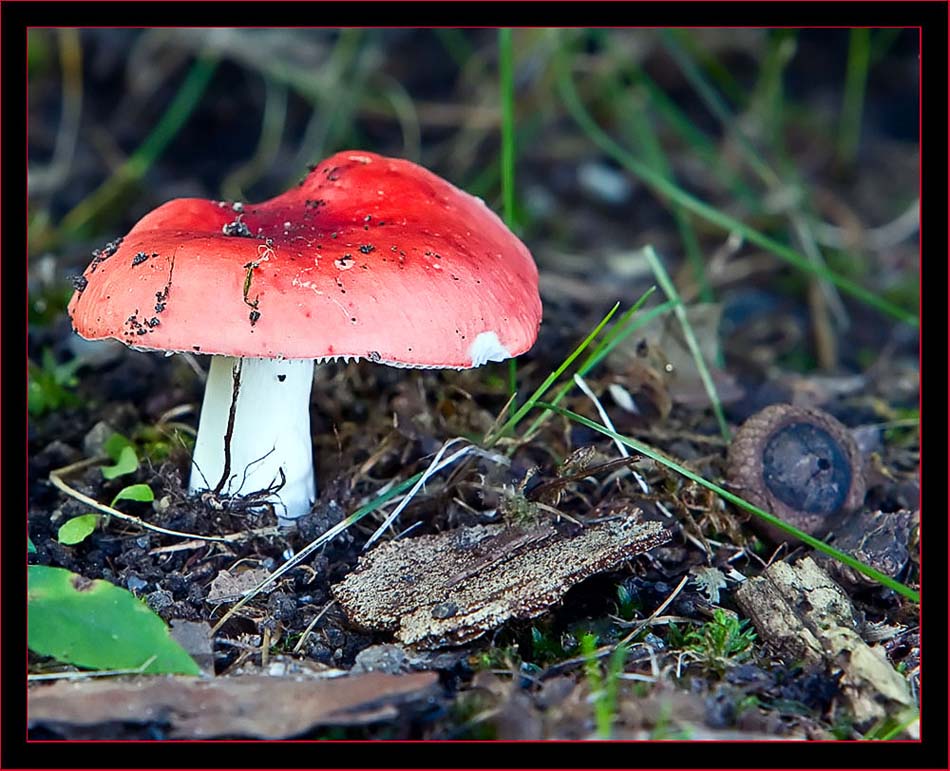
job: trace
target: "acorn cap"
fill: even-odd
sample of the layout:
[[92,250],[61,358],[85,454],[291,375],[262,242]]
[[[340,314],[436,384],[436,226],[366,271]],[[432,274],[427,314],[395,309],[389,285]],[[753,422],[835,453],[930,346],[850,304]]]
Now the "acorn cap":
[[[866,486],[863,458],[849,430],[833,417],[822,410],[781,404],[769,406],[749,418],[736,434],[728,451],[728,478],[737,495],[812,536],[820,536],[828,532],[837,522],[840,515],[857,509],[864,501]],[[774,542],[795,541],[790,535],[754,516],[751,525]]]
[[263,203],[241,205],[197,199],[174,199],[144,216],[125,237],[96,252],[68,306],[77,333],[88,339],[116,338],[136,348],[267,358],[318,359],[361,357],[395,366],[466,368],[519,355],[535,342],[541,318],[537,268],[527,248],[483,202],[414,163],[360,151],[343,151],[323,161],[295,188]]

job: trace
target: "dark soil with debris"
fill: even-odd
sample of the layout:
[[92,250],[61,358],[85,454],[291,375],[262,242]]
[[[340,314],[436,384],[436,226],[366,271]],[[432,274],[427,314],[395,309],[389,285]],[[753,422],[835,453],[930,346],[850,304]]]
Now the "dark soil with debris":
[[[118,215],[99,213],[79,230],[39,228],[30,257],[30,358],[44,373],[77,358],[76,385],[46,386],[47,407],[30,411],[29,443],[30,564],[58,566],[126,588],[173,626],[209,676],[301,679],[333,673],[437,674],[394,689],[386,708],[335,695],[354,718],[322,715],[293,729],[305,738],[590,738],[603,734],[603,704],[613,738],[858,738],[873,726],[841,705],[878,688],[827,658],[790,656],[768,629],[730,623],[756,617],[737,603],[737,589],[775,563],[813,555],[854,610],[840,622],[898,673],[914,706],[920,679],[918,605],[804,546],[774,544],[741,509],[647,457],[619,461],[618,447],[601,433],[554,415],[526,442],[521,438],[540,410],[485,454],[472,454],[430,478],[382,538],[407,540],[486,526],[566,539],[611,517],[635,516],[669,536],[599,563],[527,614],[514,612],[470,635],[418,646],[360,616],[358,624],[332,589],[354,575],[368,540],[395,504],[388,504],[347,528],[210,631],[244,591],[380,493],[428,467],[444,443],[459,436],[479,443],[509,401],[507,364],[466,371],[413,371],[364,362],[318,366],[312,394],[311,423],[319,500],[294,527],[280,527],[273,512],[187,495],[187,482],[208,357],[141,353],[116,344],[85,344],[72,331],[64,306],[93,249],[123,234],[143,212],[174,196],[267,198],[305,170],[296,164],[308,131],[325,131],[324,154],[348,146],[410,156],[459,185],[473,184],[498,151],[493,31],[466,32],[469,67],[427,67],[449,55],[433,33],[408,30],[370,34],[342,45],[336,32],[231,30],[219,40],[223,57],[207,95]],[[918,588],[918,337],[916,329],[808,277],[765,251],[693,219],[715,303],[702,303],[672,214],[650,190],[597,150],[571,120],[544,77],[552,44],[537,36],[519,61],[518,110],[539,115],[517,147],[522,233],[540,268],[544,319],[536,346],[518,360],[518,405],[554,370],[618,300],[627,308],[655,281],[637,249],[654,244],[678,286],[733,431],[767,405],[789,404],[826,411],[850,431],[867,484],[856,511],[835,521],[830,541],[909,587]],[[826,247],[829,265],[880,295],[916,308],[917,232],[881,246],[874,241],[917,195],[917,105],[899,105],[917,93],[915,37],[903,34],[888,45],[870,71],[857,162],[836,166],[834,141],[792,109],[784,146],[810,196],[809,223],[841,248]],[[80,36],[84,104],[72,163],[58,184],[31,192],[31,207],[57,223],[104,180],[112,157],[134,151],[158,117],[135,110],[168,103],[201,41],[199,31],[172,39],[156,31],[84,30]],[[729,488],[728,449],[674,314],[665,313],[628,338],[585,378],[618,433],[641,440],[709,481]],[[627,52],[713,140],[722,158],[735,158],[737,141],[713,121],[656,36],[613,30],[577,54],[578,83]],[[76,546],[57,541],[58,527],[91,508],[51,484],[50,472],[97,457],[114,432],[131,439],[141,460],[135,472],[109,481],[95,462],[62,477],[73,490],[106,505],[128,484],[148,484],[155,502],[120,501],[120,511],[182,535],[167,535],[112,517]],[[831,30],[801,33],[784,79],[795,107],[829,119],[839,109],[849,37]],[[205,735],[275,738],[281,727],[242,725],[240,732],[165,718],[131,724],[112,715],[100,695],[101,723],[49,718],[33,723],[34,738],[157,738]],[[297,69],[332,60],[353,86],[340,122],[309,129],[310,104],[292,88],[253,80],[267,51]],[[37,30],[31,79],[30,167],[52,167],[59,113],[60,52],[73,50],[48,30]],[[757,220],[723,190],[709,168],[663,133],[675,175],[702,199],[789,243],[794,230],[780,204]],[[754,71],[775,47],[763,31],[747,30],[729,39],[697,34],[694,46],[732,73],[749,97],[743,109],[763,132]],[[284,136],[261,171],[244,164],[258,142],[259,114],[286,88]],[[416,102],[417,136],[387,101],[396,87],[370,73],[383,70]],[[601,424],[596,403],[575,386],[559,405]],[[583,96],[602,124],[623,135],[622,119],[588,89]],[[31,673],[61,672],[63,665],[31,654]],[[709,636],[725,629],[758,637],[718,643]],[[459,611],[443,602],[426,611],[442,621]],[[134,61],[152,76],[124,83]],[[496,210],[497,180],[481,193]],[[602,685],[606,679],[617,688],[608,705]],[[641,313],[664,301],[659,290]]]

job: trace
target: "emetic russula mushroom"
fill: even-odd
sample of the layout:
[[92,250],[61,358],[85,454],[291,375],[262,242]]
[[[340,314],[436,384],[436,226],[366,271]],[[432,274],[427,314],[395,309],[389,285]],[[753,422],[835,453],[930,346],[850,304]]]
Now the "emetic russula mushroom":
[[399,367],[464,369],[518,356],[534,344],[541,319],[537,269],[528,250],[484,203],[416,164],[360,151],[344,151],[321,162],[295,188],[258,205],[181,198],[167,202],[142,218],[125,237],[98,252],[78,282],[68,309],[77,333],[88,339],[115,338],[138,350],[204,353],[212,356],[201,413],[189,491],[211,491],[218,496],[249,496],[273,506],[280,517],[292,519],[308,513],[316,497],[309,414],[314,363],[358,358]]

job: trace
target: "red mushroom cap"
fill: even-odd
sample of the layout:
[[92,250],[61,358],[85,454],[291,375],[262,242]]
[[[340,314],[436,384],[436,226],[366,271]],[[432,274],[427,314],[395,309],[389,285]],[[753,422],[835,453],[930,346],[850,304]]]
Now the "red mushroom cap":
[[535,341],[541,317],[537,269],[528,250],[484,203],[416,164],[360,151],[343,151],[323,161],[294,189],[258,205],[230,204],[199,199],[176,199],[144,216],[124,238],[95,253],[68,307],[77,333],[88,339],[115,338],[141,349],[188,351],[244,357],[297,358],[361,357],[402,366],[463,368],[525,352]]

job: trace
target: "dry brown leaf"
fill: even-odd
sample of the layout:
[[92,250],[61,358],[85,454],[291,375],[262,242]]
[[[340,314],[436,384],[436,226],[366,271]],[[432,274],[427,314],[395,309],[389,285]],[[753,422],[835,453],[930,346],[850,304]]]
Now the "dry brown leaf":
[[[247,569],[249,570],[237,571],[221,570],[211,583],[206,601],[210,603],[229,602],[237,600],[263,580],[268,577],[269,573],[266,569]],[[272,591],[274,587],[265,587],[265,593]]]
[[169,724],[172,738],[202,739],[220,737],[245,737],[276,739],[298,736],[318,726],[357,726],[397,716],[397,705],[432,695],[438,677],[436,673],[422,672],[397,676],[379,673],[324,679],[296,679],[260,676],[224,677],[210,680],[182,677],[140,677],[103,680],[65,681],[34,686],[29,689],[28,717],[31,728],[57,725],[90,726],[113,722]]

